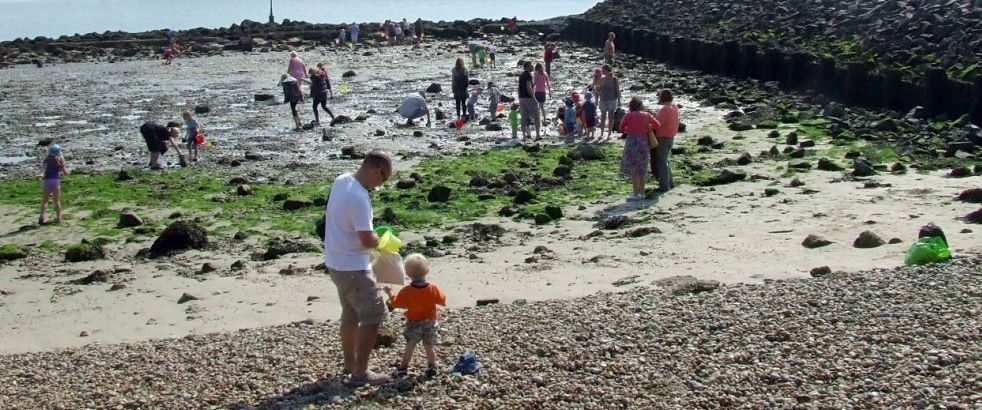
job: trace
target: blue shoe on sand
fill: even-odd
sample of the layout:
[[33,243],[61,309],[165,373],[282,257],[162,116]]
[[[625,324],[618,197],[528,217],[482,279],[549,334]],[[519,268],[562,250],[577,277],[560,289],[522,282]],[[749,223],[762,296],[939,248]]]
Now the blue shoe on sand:
[[472,375],[480,373],[483,368],[483,364],[478,359],[474,352],[469,351],[459,356],[459,357],[452,369],[450,373],[459,373],[465,375]]

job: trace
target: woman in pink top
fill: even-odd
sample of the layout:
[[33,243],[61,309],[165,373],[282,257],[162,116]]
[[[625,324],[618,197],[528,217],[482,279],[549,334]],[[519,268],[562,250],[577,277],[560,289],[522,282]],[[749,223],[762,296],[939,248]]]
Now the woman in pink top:
[[288,69],[287,73],[299,82],[307,81],[307,77],[308,71],[303,61],[301,60],[296,52],[290,52],[291,58],[289,62]]
[[670,90],[666,89],[659,92],[659,102],[662,106],[655,116],[660,124],[655,133],[659,143],[657,148],[650,150],[651,164],[651,170],[654,177],[660,183],[657,192],[666,192],[674,187],[673,174],[669,163],[669,159],[675,136],[679,128],[679,117],[678,106],[673,103],[673,96]]
[[544,123],[546,116],[544,106],[547,95],[547,90],[551,95],[551,87],[548,74],[544,72],[543,64],[537,62],[534,69],[533,80],[534,96],[540,110],[540,117]]
[[643,111],[643,105],[640,97],[633,97],[628,104],[629,110],[621,120],[619,130],[626,135],[624,150],[620,167],[621,172],[630,177],[632,181],[633,193],[627,197],[627,201],[640,201],[646,198],[644,189],[650,155],[647,134],[649,128],[658,129],[660,124],[650,113]]

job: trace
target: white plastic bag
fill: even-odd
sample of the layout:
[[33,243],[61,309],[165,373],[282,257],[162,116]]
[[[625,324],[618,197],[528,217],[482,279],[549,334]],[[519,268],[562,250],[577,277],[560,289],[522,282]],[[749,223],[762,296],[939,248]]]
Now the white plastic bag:
[[385,251],[376,252],[376,256],[373,262],[372,267],[378,283],[382,283],[399,285],[403,285],[405,281],[405,273],[402,259],[399,254]]

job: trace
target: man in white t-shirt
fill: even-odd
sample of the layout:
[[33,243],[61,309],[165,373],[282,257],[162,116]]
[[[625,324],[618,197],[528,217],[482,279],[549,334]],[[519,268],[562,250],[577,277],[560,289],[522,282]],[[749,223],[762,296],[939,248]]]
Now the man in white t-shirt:
[[392,158],[383,151],[376,150],[368,153],[357,171],[340,175],[333,183],[326,207],[325,218],[325,264],[332,281],[337,287],[342,310],[340,321],[340,332],[344,358],[344,371],[351,374],[350,383],[356,385],[387,383],[389,377],[368,371],[368,360],[374,346],[380,324],[388,320],[388,310],[371,270],[371,251],[378,245],[379,237],[373,230],[373,212],[369,195],[369,191],[381,185],[392,175]]

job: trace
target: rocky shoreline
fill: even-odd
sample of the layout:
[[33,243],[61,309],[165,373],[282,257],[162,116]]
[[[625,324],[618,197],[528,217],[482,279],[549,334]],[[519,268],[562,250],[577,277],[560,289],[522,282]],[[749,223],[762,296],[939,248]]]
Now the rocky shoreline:
[[[415,375],[377,388],[348,389],[334,373],[340,365],[335,323],[299,322],[289,325],[128,344],[98,345],[52,352],[0,356],[0,401],[12,408],[144,407],[257,408],[371,406],[445,408],[599,408],[786,407],[790,406],[971,409],[982,400],[982,346],[977,315],[982,305],[982,258],[967,255],[942,264],[855,273],[836,272],[817,279],[770,281],[757,285],[721,285],[678,276],[618,293],[604,293],[572,300],[492,305],[443,312],[442,364],[449,368],[457,354],[470,350],[478,353],[486,371],[477,377],[442,374],[429,381]],[[402,339],[396,336],[375,352],[372,362],[385,372],[401,351]],[[398,330],[402,319],[396,318],[388,326]]]
[[[34,64],[40,66],[47,64],[92,61],[116,62],[137,59],[150,59],[161,58],[162,49],[169,45],[163,29],[134,33],[111,31],[50,38],[42,36],[31,39],[21,37],[11,41],[0,42],[0,69],[22,64]],[[339,24],[316,24],[286,19],[280,23],[262,23],[246,20],[226,28],[198,28],[178,31],[176,38],[183,48],[181,57],[188,58],[219,55],[228,52],[251,52],[286,51],[301,47],[312,47],[331,44],[336,38],[340,29],[348,26]],[[424,33],[428,38],[447,39],[459,39],[471,37],[482,31],[490,33],[499,31],[504,20],[473,19],[468,21],[422,21]],[[537,22],[519,22],[519,31],[546,35],[559,31],[564,18],[558,18]],[[361,44],[368,46],[380,45],[382,41],[377,23],[361,23]]]

